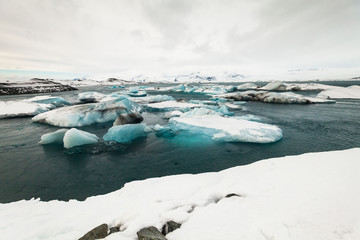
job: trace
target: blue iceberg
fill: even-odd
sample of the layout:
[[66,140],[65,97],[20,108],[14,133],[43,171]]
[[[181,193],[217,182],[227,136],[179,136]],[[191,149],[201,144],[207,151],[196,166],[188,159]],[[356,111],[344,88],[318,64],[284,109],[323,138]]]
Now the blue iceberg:
[[111,127],[108,131],[103,137],[104,141],[115,141],[119,143],[129,143],[133,141],[134,139],[142,137],[147,136],[147,131],[146,124],[125,124],[127,125],[122,125]]

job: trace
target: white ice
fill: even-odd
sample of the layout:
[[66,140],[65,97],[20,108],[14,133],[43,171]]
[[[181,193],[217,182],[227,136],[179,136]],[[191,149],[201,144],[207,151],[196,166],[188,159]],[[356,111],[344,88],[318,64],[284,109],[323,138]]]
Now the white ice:
[[43,144],[63,144],[63,140],[65,133],[69,130],[67,129],[60,129],[56,131],[48,133],[41,136],[41,141],[38,143]]
[[31,119],[36,122],[46,123],[51,125],[63,127],[77,127],[86,125],[90,125],[96,123],[101,123],[110,121],[114,121],[120,113],[134,112],[138,112],[142,109],[139,105],[131,101],[126,98],[120,98],[110,101],[106,101],[98,103],[94,103],[64,107],[40,114]]
[[108,131],[103,137],[104,141],[115,141],[121,143],[129,143],[133,141],[135,139],[141,137],[148,135],[147,134],[146,124],[125,124],[127,125],[122,125],[111,127]]
[[161,102],[148,104],[146,106],[153,109],[163,110],[167,110],[184,109],[188,109],[197,107],[201,107],[201,104],[197,104],[185,102],[169,101],[163,101],[165,102]]
[[360,99],[360,86],[356,85],[355,85],[344,88],[345,87],[334,87],[330,89],[320,92],[317,97],[322,98],[342,99]]
[[53,107],[59,107],[67,105],[70,105],[70,103],[62,97],[56,96],[42,95],[44,96],[38,96],[28,99],[25,100],[25,101],[37,103],[44,104],[51,104],[55,106]]
[[[234,239],[251,240],[258,239],[315,240],[324,239],[329,240],[360,239],[360,177],[358,173],[360,148],[347,150],[317,153],[309,153],[297,156],[290,156],[265,160],[248,165],[236,167],[219,172],[196,174],[187,174],[150,179],[128,183],[120,190],[104,195],[91,197],[83,201],[71,200],[67,202],[55,200],[44,202],[39,199],[24,200],[0,205],[0,235],[2,239],[23,240],[37,240],[44,239],[63,240],[78,239],[91,229],[105,222],[111,227],[121,224],[121,232],[111,234],[107,239],[135,240],[137,231],[144,227],[154,226],[160,229],[166,221],[173,220],[183,225],[165,237],[169,240],[205,240]],[[228,198],[223,198],[232,192],[241,196]]]
[[195,133],[201,133],[209,136],[214,140],[218,141],[235,142],[269,143],[279,141],[282,137],[282,130],[277,126],[231,117],[226,117],[220,116],[218,112],[212,110],[199,108],[201,109],[195,109],[184,114],[179,117],[170,118],[170,123],[174,125],[174,130],[186,130]]
[[66,132],[63,138],[64,147],[67,148],[71,148],[77,146],[96,143],[100,140],[99,139],[96,135],[83,131],[79,130],[75,128],[66,131]]
[[53,108],[54,108],[54,105],[50,104],[44,104],[32,102],[24,101],[0,101],[0,118],[21,117],[30,116],[34,116],[40,113],[42,113],[48,111]]

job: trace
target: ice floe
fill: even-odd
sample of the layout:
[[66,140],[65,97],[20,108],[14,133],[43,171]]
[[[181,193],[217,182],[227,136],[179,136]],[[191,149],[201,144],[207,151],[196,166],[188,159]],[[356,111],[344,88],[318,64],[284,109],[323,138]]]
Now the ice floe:
[[66,132],[63,139],[64,147],[67,148],[72,148],[72,147],[84,145],[97,143],[99,140],[99,138],[95,135],[81,130],[75,129],[77,128],[72,128]]
[[49,95],[45,96],[37,96],[29,99],[23,100],[25,101],[37,103],[44,104],[50,104],[54,106],[55,107],[59,107],[67,105],[71,105],[70,104],[68,101],[61,97],[57,96],[52,96]]
[[189,109],[197,107],[201,107],[203,105],[199,104],[192,103],[177,101],[162,101],[164,102],[153,103],[145,105],[150,109],[152,109],[160,111],[168,111],[178,109]]
[[0,118],[6,118],[21,117],[34,116],[41,113],[48,111],[54,108],[54,105],[50,104],[44,104],[26,101],[11,101],[3,102],[5,101],[0,101]]
[[208,109],[198,108],[200,109],[195,109],[183,114],[179,117],[170,118],[170,123],[174,125],[171,127],[175,130],[186,130],[196,134],[199,133],[207,135],[213,139],[213,140],[231,142],[242,142],[263,143],[267,143],[279,141],[282,137],[282,130],[278,127],[273,125],[262,123],[231,117],[224,117],[218,112]]
[[113,121],[122,113],[141,112],[141,107],[137,104],[131,101],[125,97],[111,101],[107,101],[96,103],[91,103],[80,105],[69,106],[56,109],[40,114],[31,119],[35,122],[45,123],[56,126],[65,127],[76,127],[111,121]]
[[322,103],[334,103],[334,101],[328,100],[321,98],[308,97],[290,92],[277,92],[259,91],[250,90],[243,92],[238,92],[225,94],[216,96],[217,97],[222,97],[228,99],[232,99],[236,101],[258,101],[268,103],[294,104],[299,104]]
[[103,137],[104,141],[115,141],[119,143],[129,143],[135,139],[138,138],[146,136],[148,132],[146,124],[125,124],[127,125],[112,126],[108,131]]
[[359,201],[360,195],[358,170],[360,166],[358,159],[360,148],[347,150],[306,154],[263,160],[249,165],[236,167],[217,172],[197,174],[187,174],[150,179],[128,183],[120,190],[103,195],[88,198],[84,201],[71,200],[67,202],[55,200],[47,202],[38,199],[24,200],[0,205],[0,234],[3,239],[25,240],[30,239],[78,239],[91,229],[104,223],[111,227],[120,226],[120,231],[110,235],[105,239],[137,240],[137,232],[145,227],[153,226],[159,229],[168,221],[172,220],[182,224],[180,228],[165,236],[169,240],[267,239],[310,240],[324,239],[329,240],[352,239],[360,239],[359,217],[360,213]]
[[60,129],[54,132],[47,133],[41,136],[41,141],[38,143],[43,144],[63,144],[63,140],[65,133],[69,130],[67,129]]
[[74,128],[70,129],[60,129],[54,132],[49,133],[42,135],[41,139],[40,144],[63,144],[64,147],[68,149],[73,147],[78,146],[97,143],[100,139],[94,134],[93,134]]
[[334,87],[330,89],[320,92],[317,97],[322,98],[341,99],[360,99],[360,86],[356,85],[355,85],[344,88],[345,87]]

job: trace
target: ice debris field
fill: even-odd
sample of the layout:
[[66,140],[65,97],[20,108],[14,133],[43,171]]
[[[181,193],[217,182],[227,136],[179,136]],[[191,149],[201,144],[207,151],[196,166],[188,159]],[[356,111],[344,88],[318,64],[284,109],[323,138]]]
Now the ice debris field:
[[[223,171],[191,175],[189,174],[150,179],[128,183],[120,190],[104,195],[90,197],[83,201],[72,200],[65,202],[56,200],[44,202],[39,199],[24,200],[6,204],[0,204],[0,231],[2,239],[30,240],[51,239],[57,240],[78,239],[97,226],[105,229],[104,236],[108,239],[133,240],[147,228],[161,235],[158,239],[179,240],[260,239],[316,240],[321,239],[331,240],[342,239],[360,239],[360,188],[358,187],[360,162],[359,160],[360,148],[348,150],[305,154],[264,160],[248,165],[231,168]],[[162,228],[168,221],[174,221],[178,228],[164,236],[160,234]],[[109,234],[108,229],[118,229]]]

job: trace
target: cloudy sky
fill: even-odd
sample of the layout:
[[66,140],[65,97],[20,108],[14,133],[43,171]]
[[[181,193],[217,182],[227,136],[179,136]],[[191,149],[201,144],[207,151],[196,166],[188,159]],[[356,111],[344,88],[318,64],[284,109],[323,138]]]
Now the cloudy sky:
[[292,69],[297,68],[360,68],[360,0],[202,0],[60,0],[0,0],[0,69],[14,69],[63,72],[92,73],[116,72],[128,69],[141,68],[168,68],[192,66],[197,67],[247,67],[252,68],[275,67]]

